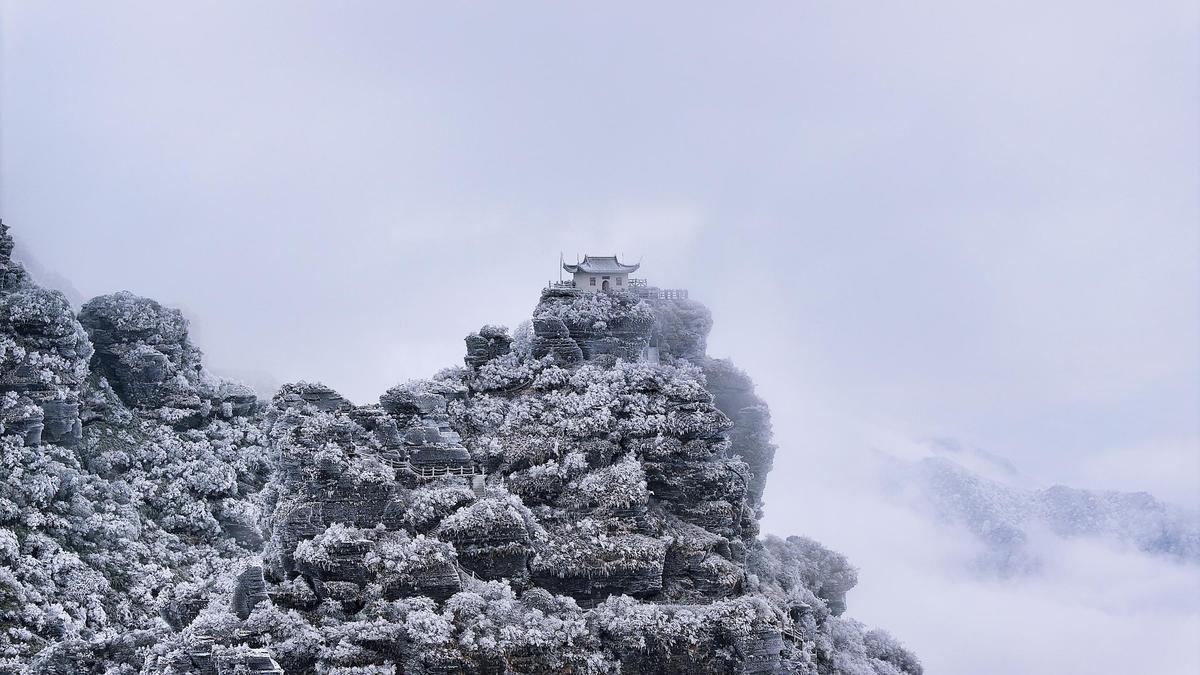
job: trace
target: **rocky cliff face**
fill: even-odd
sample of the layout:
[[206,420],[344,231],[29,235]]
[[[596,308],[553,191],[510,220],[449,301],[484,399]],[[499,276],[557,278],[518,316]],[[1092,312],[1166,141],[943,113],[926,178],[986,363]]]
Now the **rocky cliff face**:
[[744,373],[703,353],[711,318],[704,306],[689,300],[642,300],[623,293],[544,292],[532,316],[532,340],[513,340],[504,329],[488,325],[466,338],[465,365],[393,387],[374,405],[355,406],[325,385],[287,384],[265,405],[241,388],[207,375],[180,313],[124,292],[91,300],[76,319],[61,296],[34,288],[9,260],[10,239],[0,243],[5,483],[0,502],[0,561],[15,572],[0,580],[0,669],[68,672],[509,673],[921,673],[920,663],[885,634],[841,617],[857,573],[843,557],[805,538],[759,538],[757,518],[773,454],[768,411]]
[[13,243],[6,226],[0,223],[0,367],[0,393],[3,397],[3,421],[7,433],[21,436],[26,444],[37,445],[44,439],[71,447],[80,441],[82,430],[80,415],[81,394],[93,349],[85,332],[73,315],[70,305],[61,293],[40,288],[29,282],[26,273],[10,258]]
[[161,637],[160,613],[176,626],[184,626],[201,608],[203,591],[220,572],[262,547],[256,496],[270,471],[259,425],[260,407],[248,390],[206,375],[180,313],[125,293],[91,300],[78,319],[62,294],[36,287],[11,258],[12,241],[5,226],[0,227],[0,672],[132,672],[142,667],[146,649]]

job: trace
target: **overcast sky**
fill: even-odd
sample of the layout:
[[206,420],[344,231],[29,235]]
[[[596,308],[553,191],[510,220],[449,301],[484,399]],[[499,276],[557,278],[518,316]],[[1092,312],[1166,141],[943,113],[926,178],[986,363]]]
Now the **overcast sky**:
[[[126,289],[184,308],[211,369],[260,381],[322,380],[363,404],[397,382],[461,361],[463,335],[485,323],[517,324],[531,312],[540,286],[556,276],[559,253],[624,254],[656,285],[690,288],[716,315],[710,352],[743,365],[772,405],[781,449],[768,489],[768,528],[783,534],[813,532],[834,546],[857,547],[851,525],[788,496],[814,482],[813,457],[831,464],[884,438],[951,438],[1012,460],[1033,483],[1146,490],[1180,503],[1200,506],[1200,221],[1196,2],[597,3],[30,3],[4,2],[0,120],[0,214],[14,230],[22,254],[71,283],[83,297]],[[933,663],[974,672],[986,653],[940,651],[884,592],[859,600]],[[1045,659],[1024,672],[1063,672]],[[866,547],[863,577],[878,562]]]

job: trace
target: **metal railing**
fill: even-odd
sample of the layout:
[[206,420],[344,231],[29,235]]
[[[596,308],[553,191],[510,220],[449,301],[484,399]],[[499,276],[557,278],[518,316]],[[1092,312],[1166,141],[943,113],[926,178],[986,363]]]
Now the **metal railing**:
[[473,464],[468,466],[456,465],[410,465],[410,469],[419,476],[424,478],[446,476],[467,476],[482,475],[482,470]]
[[[640,298],[673,300],[688,299],[689,293],[688,289],[674,288],[661,288],[650,286],[645,278],[629,278],[627,284],[623,286],[610,286],[607,292],[611,292],[625,290]],[[546,288],[554,290],[565,290],[580,289],[574,281],[548,281]],[[603,292],[600,286],[587,288],[594,292]]]
[[634,286],[631,284],[630,290],[637,296],[642,298],[671,300],[688,299],[689,293],[687,289],[681,289],[677,288],[667,289],[645,286]]
[[430,478],[446,476],[465,476],[484,475],[482,469],[473,463],[468,465],[456,464],[421,464],[415,465],[405,460],[394,460],[382,458],[385,464],[395,469],[409,471],[422,478]]

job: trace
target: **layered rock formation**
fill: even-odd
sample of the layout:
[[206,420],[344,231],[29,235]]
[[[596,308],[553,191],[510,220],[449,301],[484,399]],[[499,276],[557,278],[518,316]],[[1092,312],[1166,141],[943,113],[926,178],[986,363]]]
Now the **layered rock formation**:
[[154,301],[124,291],[90,300],[83,307],[79,317],[95,348],[92,366],[97,375],[106,378],[125,405],[140,409],[166,410],[164,420],[181,427],[200,425],[215,413],[225,418],[251,415],[258,399],[249,387],[207,376],[202,365],[200,352],[188,340],[187,323],[179,310],[166,308]]
[[132,672],[142,667],[146,649],[162,635],[161,615],[171,624],[183,628],[198,614],[214,577],[262,547],[255,497],[269,471],[258,423],[260,405],[246,389],[206,375],[180,313],[127,293],[89,301],[80,322],[62,294],[35,286],[10,257],[14,243],[0,224],[0,672]]
[[[532,319],[533,339],[523,344],[490,325],[466,337],[465,366],[391,388],[376,405],[355,407],[321,384],[286,385],[274,398],[264,426],[280,462],[269,489],[271,538],[264,553],[266,598],[247,615],[237,593],[213,601],[172,644],[186,654],[210,640],[226,647],[267,645],[287,672],[520,673],[581,672],[610,673],[920,673],[916,660],[886,636],[839,617],[856,576],[844,558],[806,539],[758,539],[757,513],[772,454],[768,411],[743,372],[703,354],[710,318],[703,306],[689,300],[647,302],[623,293],[593,295],[554,289],[544,293]],[[646,358],[650,346],[657,348],[658,362]],[[306,635],[305,647],[287,636]]]
[[43,289],[31,283],[19,264],[11,259],[13,242],[6,226],[0,223],[0,394],[3,398],[3,422],[8,433],[21,436],[25,444],[35,447],[45,440],[71,447],[80,441],[82,432],[80,413],[81,394],[93,348],[66,299],[60,292]]
[[[544,292],[532,317],[532,339],[512,340],[505,329],[488,325],[467,337],[464,365],[391,388],[374,405],[356,406],[325,385],[301,382],[283,386],[266,405],[245,390],[207,375],[181,313],[124,292],[87,302],[77,321],[62,297],[32,287],[8,258],[12,242],[0,239],[0,327],[3,331],[5,490],[0,496],[0,561],[15,572],[0,581],[0,670],[28,667],[53,672],[238,673],[921,673],[918,662],[885,634],[840,617],[856,575],[844,558],[806,539],[760,539],[757,521],[772,456],[768,411],[745,374],[704,354],[711,317],[697,302],[556,290]],[[42,573],[48,560],[66,561],[67,576],[51,581]]]

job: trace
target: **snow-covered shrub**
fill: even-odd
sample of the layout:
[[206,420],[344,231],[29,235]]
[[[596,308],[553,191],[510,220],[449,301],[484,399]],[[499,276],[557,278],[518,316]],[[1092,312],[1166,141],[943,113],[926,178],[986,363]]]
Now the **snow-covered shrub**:
[[597,322],[614,325],[620,322],[643,322],[647,324],[653,322],[654,316],[652,308],[645,302],[627,293],[594,293],[575,295],[540,303],[534,318],[553,317],[558,318],[568,325],[591,326]]
[[342,551],[348,547],[361,547],[365,550],[372,547],[378,532],[349,526],[339,523],[333,523],[322,533],[313,538],[299,542],[293,552],[296,560],[321,568],[327,569],[339,562],[343,555]]
[[528,320],[524,320],[518,325],[513,334],[513,339],[512,348],[514,352],[523,357],[528,358],[532,351],[532,344],[534,336],[532,321]]
[[561,576],[568,573],[577,576],[608,575],[618,571],[641,570],[661,564],[664,559],[667,543],[662,540],[639,534],[622,534],[610,535],[603,524],[590,518],[583,518],[551,532],[536,548],[536,555],[530,562],[530,569],[536,572],[555,574]]
[[528,359],[517,352],[510,352],[491,360],[479,368],[471,384],[474,389],[485,392],[492,391],[506,392],[522,388],[531,384],[540,365],[540,361]]
[[448,544],[421,534],[411,537],[403,532],[389,532],[380,536],[373,547],[363,559],[367,569],[378,574],[388,573],[406,581],[415,580],[416,576],[427,568],[455,564],[456,558],[454,547]]
[[647,488],[646,477],[641,463],[632,454],[627,456],[616,464],[589,473],[568,485],[568,493],[580,508],[591,508],[603,513],[611,513],[646,504],[649,494]]
[[462,506],[474,500],[474,495],[471,490],[460,482],[449,480],[430,483],[405,495],[405,508],[399,515],[400,521],[409,529],[415,531],[424,531],[433,527],[443,519]]

